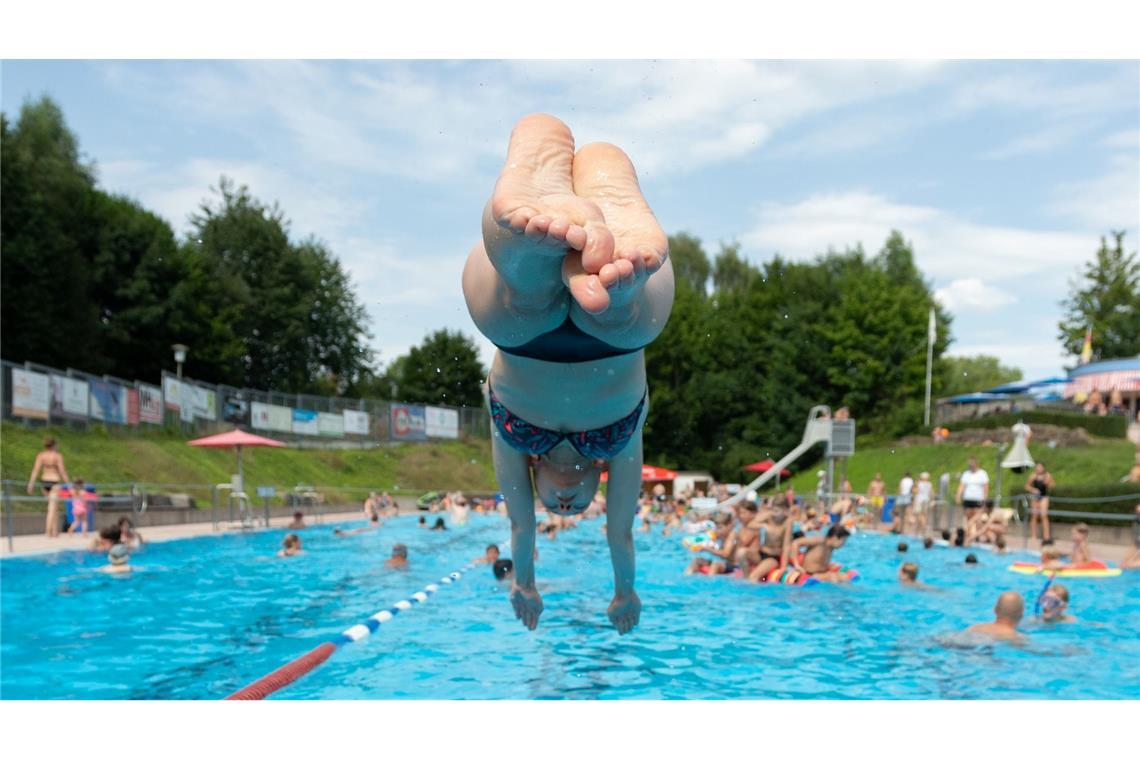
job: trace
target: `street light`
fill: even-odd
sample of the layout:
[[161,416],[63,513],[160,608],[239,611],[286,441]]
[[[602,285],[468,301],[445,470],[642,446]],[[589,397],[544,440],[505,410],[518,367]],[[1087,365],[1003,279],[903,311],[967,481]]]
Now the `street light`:
[[174,344],[172,348],[174,352],[174,356],[177,367],[177,376],[180,380],[182,377],[182,366],[186,359],[188,350],[188,346],[181,344]]

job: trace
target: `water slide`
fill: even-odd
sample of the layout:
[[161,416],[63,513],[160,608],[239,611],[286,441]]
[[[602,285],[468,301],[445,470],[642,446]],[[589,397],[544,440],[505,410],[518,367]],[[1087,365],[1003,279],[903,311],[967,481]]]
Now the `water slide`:
[[801,443],[777,462],[774,466],[740,489],[736,494],[712,507],[693,507],[701,511],[722,511],[730,509],[736,504],[745,498],[749,491],[757,490],[776,477],[779,472],[792,463],[814,446],[830,439],[832,430],[832,422],[829,407],[821,405],[811,408]]

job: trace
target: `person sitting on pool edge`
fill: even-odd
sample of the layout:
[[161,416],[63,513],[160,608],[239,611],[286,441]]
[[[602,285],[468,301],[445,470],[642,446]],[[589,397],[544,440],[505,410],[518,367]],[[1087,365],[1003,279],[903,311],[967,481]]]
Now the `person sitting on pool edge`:
[[980,635],[1001,640],[1018,641],[1023,638],[1022,634],[1016,629],[1024,614],[1024,600],[1018,592],[1008,591],[1000,595],[994,608],[995,622],[976,624],[967,629],[965,633]]
[[634,588],[633,519],[641,486],[642,432],[649,405],[643,349],[661,333],[672,309],[674,283],[666,237],[641,193],[633,165],[618,147],[602,143],[587,145],[576,153],[570,128],[551,115],[537,114],[522,118],[512,130],[506,162],[483,214],[483,241],[470,252],[463,274],[463,291],[471,317],[482,333],[498,347],[484,389],[491,415],[492,451],[497,480],[506,496],[516,576],[510,598],[515,614],[529,630],[536,627],[543,608],[530,559],[535,539],[535,494],[548,510],[568,515],[584,512],[596,492],[603,466],[609,471],[606,530],[614,576],[614,595],[607,615],[621,634],[638,624],[642,604]]
[[390,569],[407,569],[409,565],[408,558],[408,551],[406,545],[398,543],[393,546],[390,558],[384,562],[384,567]]
[[806,536],[793,541],[790,548],[790,557],[793,564],[817,580],[832,582],[843,582],[847,578],[832,569],[832,553],[842,547],[850,534],[847,529],[839,525],[833,525],[824,536]]
[[284,539],[282,544],[283,548],[277,553],[277,557],[286,557],[295,556],[303,553],[301,546],[301,539],[296,533],[290,533]]
[[124,574],[129,573],[133,570],[129,564],[129,551],[127,546],[121,543],[116,543],[111,548],[108,553],[107,557],[109,564],[100,568],[100,572],[111,574]]

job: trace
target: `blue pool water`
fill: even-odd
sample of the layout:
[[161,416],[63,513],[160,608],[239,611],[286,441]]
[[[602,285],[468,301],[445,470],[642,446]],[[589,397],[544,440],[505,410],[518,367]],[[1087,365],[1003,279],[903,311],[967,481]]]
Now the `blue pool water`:
[[[854,536],[836,558],[862,572],[861,580],[848,586],[801,588],[754,586],[727,578],[682,576],[691,555],[675,536],[637,533],[639,591],[645,608],[636,632],[620,638],[604,617],[613,580],[600,520],[548,540],[540,537],[539,584],[547,607],[537,632],[528,632],[513,617],[504,590],[482,566],[361,641],[341,648],[319,669],[274,695],[275,699],[350,698],[446,699],[677,698],[919,699],[996,698],[1140,698],[1140,572],[1116,578],[1066,580],[1080,624],[1048,628],[1025,624],[1030,646],[947,647],[942,637],[990,617],[994,599],[1005,588],[1023,592],[1031,609],[1043,580],[1003,569],[1013,559],[980,552],[981,566],[963,567],[964,550],[912,546],[904,558],[920,563],[920,578],[937,588],[923,592],[898,587],[896,539],[866,533]],[[274,559],[283,530],[155,543],[134,557],[134,577],[116,578],[94,572],[104,558],[78,551],[1,561],[0,697],[7,698],[215,699],[226,695],[481,555],[487,543],[508,541],[506,520],[473,515],[469,524],[443,532],[423,531],[412,516],[399,518],[375,532],[337,539],[328,525],[304,530],[305,557]],[[411,570],[386,572],[380,566],[397,540],[409,545]]]

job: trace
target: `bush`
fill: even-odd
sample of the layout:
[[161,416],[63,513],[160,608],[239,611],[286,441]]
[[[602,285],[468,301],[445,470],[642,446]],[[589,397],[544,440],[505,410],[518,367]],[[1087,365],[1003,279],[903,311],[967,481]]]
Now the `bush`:
[[1109,438],[1124,438],[1127,432],[1128,420],[1125,416],[1101,416],[1051,410],[1036,409],[1013,413],[1005,412],[988,414],[980,417],[955,421],[944,425],[951,431],[970,429],[1010,428],[1020,419],[1028,424],[1039,423],[1071,428],[1083,428],[1091,435]]

